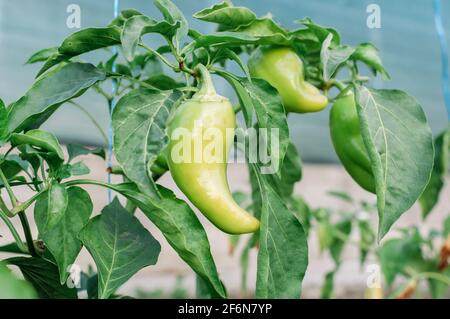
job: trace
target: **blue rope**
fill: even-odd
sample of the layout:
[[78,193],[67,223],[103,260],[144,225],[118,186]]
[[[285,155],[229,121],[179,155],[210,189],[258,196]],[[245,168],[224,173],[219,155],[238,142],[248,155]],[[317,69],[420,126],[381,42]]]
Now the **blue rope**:
[[445,32],[442,19],[441,8],[441,0],[434,0],[433,5],[434,10],[434,14],[435,26],[439,41],[441,54],[442,78],[442,88],[444,99],[445,104],[449,121],[450,121],[450,89],[448,53],[448,49],[447,45]]
[[[112,113],[114,109],[116,102],[114,96],[117,90],[117,84],[116,80],[112,80],[112,93],[113,99],[111,103],[110,110],[110,120],[108,130],[108,168],[112,167],[113,147],[113,138],[112,117]],[[114,18],[118,17],[119,9],[119,0],[114,0]],[[108,202],[111,203],[112,201],[112,192],[109,188],[107,192],[108,198]],[[112,71],[116,73],[116,63],[114,62],[112,66]],[[109,171],[107,179],[108,183],[111,183],[111,174]],[[113,47],[113,54],[117,54],[117,47]]]

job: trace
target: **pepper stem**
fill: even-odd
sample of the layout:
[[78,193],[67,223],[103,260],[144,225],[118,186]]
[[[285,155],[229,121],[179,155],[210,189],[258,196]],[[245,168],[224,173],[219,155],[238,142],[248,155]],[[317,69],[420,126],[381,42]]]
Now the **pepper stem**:
[[204,65],[200,64],[196,66],[196,70],[200,76],[199,77],[199,89],[195,95],[198,96],[202,96],[207,95],[212,96],[217,95],[214,85],[212,81],[210,73]]

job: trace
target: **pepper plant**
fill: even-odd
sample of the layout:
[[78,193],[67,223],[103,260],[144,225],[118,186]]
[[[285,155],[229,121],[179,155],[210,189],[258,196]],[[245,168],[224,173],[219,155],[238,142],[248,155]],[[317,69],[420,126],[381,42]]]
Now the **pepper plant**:
[[[297,19],[298,28],[289,30],[269,16],[259,17],[248,8],[235,6],[226,1],[195,13],[193,17],[216,25],[218,31],[206,34],[190,28],[184,14],[169,0],[154,0],[163,18],[151,17],[135,10],[125,10],[106,27],[86,28],[69,35],[59,46],[42,50],[31,56],[28,63],[43,63],[31,88],[20,98],[9,105],[0,104],[0,140],[5,150],[0,159],[0,187],[7,200],[0,200],[0,216],[13,235],[15,242],[2,247],[2,251],[15,252],[17,256],[5,259],[0,267],[0,281],[14,284],[13,297],[76,298],[78,293],[69,280],[70,268],[84,245],[96,264],[98,274],[89,277],[88,296],[94,298],[114,298],[118,288],[142,268],[156,264],[161,247],[159,243],[134,215],[139,210],[160,230],[169,244],[197,275],[199,297],[227,298],[226,282],[222,282],[211,253],[207,235],[194,210],[194,206],[219,228],[231,234],[253,233],[246,247],[258,249],[257,274],[255,293],[257,298],[298,298],[301,294],[301,285],[308,263],[307,220],[296,212],[292,186],[301,180],[300,156],[290,137],[287,116],[302,116],[298,113],[321,111],[331,102],[340,114],[331,117],[331,133],[338,156],[354,180],[366,189],[376,194],[378,218],[376,242],[383,238],[397,219],[417,201],[430,180],[434,155],[432,135],[421,106],[410,94],[399,90],[374,88],[369,85],[371,76],[381,75],[385,80],[390,78],[373,44],[363,43],[354,47],[342,44],[339,33],[334,29],[316,24],[309,18]],[[91,153],[105,158],[105,150],[69,145],[67,157],[54,134],[38,128],[61,106],[68,103],[79,106],[76,99],[90,89],[104,96],[112,114],[114,155],[119,165],[108,167],[110,173],[123,175],[123,183],[117,184],[82,178],[90,170],[85,164],[76,160],[77,156]],[[184,153],[208,139],[197,134],[199,129],[213,129],[226,134],[212,153],[226,162],[212,163],[201,159],[193,163],[175,162],[176,140],[173,133],[177,128],[189,132]],[[245,209],[230,194],[226,177],[226,163],[230,146],[241,150],[247,161],[252,190],[250,202]],[[91,198],[83,185],[94,185],[112,190],[118,196],[94,218]],[[191,203],[176,197],[173,191],[158,184],[158,180],[168,169]],[[254,156],[249,132],[256,132],[258,150],[263,145],[276,169],[268,171],[265,162]],[[234,90],[234,96],[224,97],[216,93],[211,76],[223,78]],[[106,60],[95,65],[85,60],[84,53],[116,48]],[[39,232],[37,239],[31,234],[26,214],[34,205],[34,222]],[[142,37],[147,34],[162,37],[166,44],[152,48]],[[18,266],[27,283],[14,278],[3,264]],[[34,195],[20,203],[16,194],[22,187],[32,188]],[[23,239],[10,221],[15,218],[20,218],[25,234]],[[242,71],[234,73],[229,70],[230,63],[236,63]],[[232,138],[239,128],[243,129],[243,138]],[[339,121],[349,122],[347,131],[339,127]],[[112,82],[116,88],[113,94],[106,93]],[[230,97],[238,102],[233,106],[229,102]],[[118,198],[127,200],[123,206]],[[277,134],[263,134],[264,130]]]

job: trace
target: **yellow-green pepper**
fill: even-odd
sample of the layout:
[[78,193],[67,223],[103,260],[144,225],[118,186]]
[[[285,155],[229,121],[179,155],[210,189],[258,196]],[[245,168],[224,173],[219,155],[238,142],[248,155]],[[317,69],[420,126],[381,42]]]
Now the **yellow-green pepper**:
[[282,99],[286,111],[298,113],[315,112],[320,111],[328,105],[328,99],[316,87],[304,80],[304,69],[303,62],[295,52],[290,47],[259,47],[251,56],[248,63],[249,71],[252,77],[264,79],[277,89]]
[[[199,65],[197,69],[199,73],[200,87],[198,92],[190,99],[180,105],[171,118],[168,125],[169,141],[167,157],[169,169],[176,184],[194,205],[215,225],[224,232],[232,234],[238,234],[254,232],[259,229],[259,221],[253,216],[239,206],[232,197],[227,180],[227,162],[229,149],[233,140],[236,118],[231,104],[228,99],[217,94],[214,87],[209,73],[203,65]],[[212,161],[204,155],[199,161],[197,157],[196,145],[205,145],[211,142],[204,132],[212,128],[216,133],[220,133],[219,139],[220,147],[213,152],[216,160]],[[184,133],[182,139],[186,138],[182,144],[177,133]],[[180,143],[185,146],[180,149]]]

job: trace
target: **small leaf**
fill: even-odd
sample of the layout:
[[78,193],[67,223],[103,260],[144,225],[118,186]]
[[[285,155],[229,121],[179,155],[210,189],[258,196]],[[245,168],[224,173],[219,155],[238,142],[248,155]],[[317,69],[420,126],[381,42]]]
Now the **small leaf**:
[[40,236],[58,264],[60,281],[62,283],[66,282],[69,275],[69,266],[74,263],[81,249],[82,244],[78,237],[79,233],[86,225],[92,212],[92,203],[88,193],[79,187],[69,187],[66,192],[66,205],[62,206],[60,210],[57,214],[59,215],[56,221],[50,222],[54,219],[55,212],[51,212],[56,208],[54,204],[56,200],[53,197],[55,193],[53,185],[50,191],[40,196],[36,202],[34,210],[35,221],[39,231]]
[[333,36],[331,32],[325,40],[322,45],[320,56],[322,66],[323,70],[323,77],[324,81],[330,80],[335,74],[338,68],[342,65],[351,57],[355,50],[354,48],[346,46],[340,46],[330,50],[330,46]]
[[68,156],[69,154],[68,162],[70,162],[75,158],[82,155],[87,155],[92,154],[100,157],[103,159],[107,158],[106,157],[106,153],[103,147],[99,147],[91,149],[81,145],[72,144],[68,144],[67,146]]
[[105,79],[106,75],[104,71],[99,70],[90,64],[80,63],[70,63],[62,67],[40,77],[32,86],[28,92],[8,109],[8,133],[18,132],[31,127],[35,128],[43,122],[62,104],[67,101],[84,93],[90,87],[96,83]]
[[302,166],[300,157],[298,152],[295,146],[292,142],[289,142],[288,148],[287,148],[282,167],[281,168],[280,177],[276,179],[278,192],[283,198],[289,198],[293,193],[295,184],[301,180],[302,174]]
[[4,260],[9,264],[18,266],[25,279],[32,284],[40,299],[77,299],[77,290],[74,288],[69,288],[68,284],[61,285],[60,283],[58,269],[56,265],[46,259],[35,257],[27,258],[29,257],[15,257]]
[[220,46],[224,45],[230,47],[230,46],[255,45],[290,45],[291,43],[289,39],[288,39],[282,34],[277,33],[269,36],[254,36],[244,32],[232,31],[226,31],[224,32],[216,32],[201,36],[195,40],[197,48],[201,47]]
[[444,185],[446,175],[448,175],[450,155],[450,129],[448,129],[442,133],[435,139],[434,144],[435,155],[433,168],[430,181],[419,199],[419,201],[422,211],[423,218],[427,217],[437,203],[442,189]]
[[127,94],[118,101],[112,116],[114,137],[114,152],[118,161],[121,165],[127,177],[138,185],[141,191],[148,195],[152,196],[157,193],[156,187],[148,171],[148,167],[152,165],[158,155],[161,151],[168,143],[168,139],[166,131],[166,123],[171,110],[182,96],[181,92],[177,91],[161,91],[145,89],[136,89]]
[[331,28],[324,27],[313,22],[310,18],[306,17],[306,18],[294,21],[296,23],[298,23],[303,25],[307,27],[317,38],[319,42],[319,43],[323,43],[330,34],[332,34],[332,39],[330,45],[330,47],[334,48],[340,44],[340,38],[339,33],[335,30]]
[[373,44],[369,43],[363,43],[358,46],[354,52],[351,57],[353,60],[360,61],[371,67],[375,74],[378,72],[382,75],[383,79],[390,79],[390,76],[386,70],[383,66],[380,58],[378,54],[378,50]]
[[330,246],[330,252],[333,259],[337,267],[341,262],[341,256],[347,242],[351,233],[352,227],[351,220],[344,220],[333,226],[332,231],[333,236],[333,240]]
[[253,21],[257,18],[255,14],[249,9],[245,7],[238,7],[232,6],[225,1],[219,4],[216,4],[208,8],[206,8],[194,14],[193,17],[200,20],[219,24],[228,28],[235,28],[243,25],[247,25]]
[[152,19],[146,16],[142,15],[138,15],[130,18],[124,23],[121,39],[124,55],[131,62],[134,58],[134,54],[141,38],[144,34],[151,33],[158,33],[166,37],[170,38],[174,35],[176,31],[180,26],[180,22],[178,20],[175,24],[171,24],[166,21],[159,22]]
[[2,142],[6,137],[8,133],[8,125],[7,110],[5,105],[3,101],[0,98],[0,147],[2,143]]
[[147,266],[156,264],[161,249],[160,245],[157,241],[142,225],[137,218],[132,215],[124,208],[121,205],[116,197],[112,203],[107,206],[102,210],[102,214],[93,218],[81,232],[79,237],[94,259],[99,273],[99,299],[106,299],[138,271]]
[[15,277],[11,271],[5,266],[3,262],[0,262],[0,299],[33,299],[37,297],[36,293],[30,284],[25,281],[19,279]]
[[432,134],[424,113],[420,105],[414,98],[399,90],[381,90],[358,87],[356,91],[356,98],[362,136],[372,164],[372,169],[375,179],[379,220],[378,236],[379,240],[386,234],[397,219],[415,203],[422,193],[429,181],[433,164],[434,155]]
[[111,26],[115,26],[122,27],[126,20],[134,16],[140,15],[144,15],[142,13],[134,9],[127,9],[122,11],[121,11],[119,15],[108,25]]
[[27,144],[55,155],[59,157],[62,160],[64,160],[64,154],[61,146],[59,142],[54,134],[49,132],[40,130],[39,129],[35,129],[25,132],[27,133],[13,133],[11,136],[11,142],[15,145],[22,145]]
[[47,48],[40,50],[36,52],[27,60],[26,64],[32,64],[34,63],[46,61],[51,57],[58,53],[58,47],[50,47],[52,48]]
[[322,299],[332,299],[334,294],[333,295],[334,285],[334,278],[336,273],[335,269],[334,271],[328,272],[325,276],[324,282],[321,288],[320,297]]

